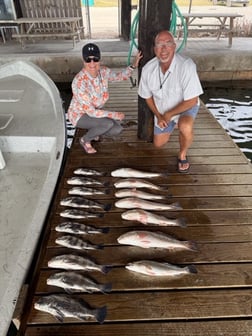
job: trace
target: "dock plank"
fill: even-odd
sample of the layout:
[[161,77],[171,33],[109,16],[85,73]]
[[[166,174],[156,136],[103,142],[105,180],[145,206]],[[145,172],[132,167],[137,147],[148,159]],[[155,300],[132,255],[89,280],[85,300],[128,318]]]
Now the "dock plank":
[[147,323],[142,322],[138,323],[130,322],[132,323],[105,324],[102,326],[96,325],[92,325],[92,327],[85,331],[82,325],[76,325],[74,326],[65,324],[61,326],[50,326],[43,328],[34,326],[28,327],[26,335],[29,336],[54,336],[58,334],[62,336],[69,336],[70,333],[73,336],[109,336],[113,335],[128,336],[132,336],[132,334],[140,336],[150,336],[154,335],[163,336],[179,336],[183,335],[192,336],[211,336],[215,335],[230,336],[238,336],[237,331],[239,331],[239,336],[252,336],[252,320],[245,320],[229,319],[226,321],[221,321],[217,320],[209,321],[188,321],[184,322],[176,321],[176,323],[172,322],[162,323],[155,322]]

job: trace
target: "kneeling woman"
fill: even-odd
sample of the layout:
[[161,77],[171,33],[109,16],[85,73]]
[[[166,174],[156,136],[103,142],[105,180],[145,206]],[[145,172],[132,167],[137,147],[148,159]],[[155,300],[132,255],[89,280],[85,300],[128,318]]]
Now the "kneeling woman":
[[75,126],[87,130],[87,133],[80,139],[80,143],[86,153],[91,154],[96,152],[91,143],[92,140],[98,140],[100,136],[115,136],[121,133],[122,127],[119,122],[124,119],[124,113],[120,112],[104,110],[103,107],[109,98],[108,85],[108,81],[120,81],[128,79],[132,74],[133,70],[138,67],[138,64],[142,56],[141,52],[138,52],[133,65],[126,68],[118,72],[113,71],[107,67],[99,65],[101,56],[100,51],[97,45],[90,43],[83,46],[82,53],[84,66],[80,72],[74,77],[72,84],[72,94],[73,94],[68,111],[68,117],[70,122]]

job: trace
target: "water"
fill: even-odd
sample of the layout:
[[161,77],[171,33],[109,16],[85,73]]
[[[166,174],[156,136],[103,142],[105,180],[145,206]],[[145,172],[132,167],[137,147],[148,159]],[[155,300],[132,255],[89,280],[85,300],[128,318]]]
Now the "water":
[[248,86],[248,88],[235,87],[231,88],[215,87],[208,87],[204,89],[205,94],[200,97],[209,110],[220,124],[232,138],[249,160],[252,161],[252,95],[251,82],[249,87],[249,85],[243,83],[244,87]]
[[[201,97],[202,100],[206,105],[209,110],[214,116],[216,119],[237,144],[251,162],[252,160],[252,83],[242,83],[240,87],[230,87],[230,83],[225,83],[219,82],[217,83],[205,84],[203,82],[204,93]],[[56,83],[61,93],[61,96],[63,100],[65,111],[67,111],[71,98],[71,88],[69,84]],[[67,146],[70,147],[75,130],[67,120],[67,133],[68,135]],[[244,87],[249,87],[245,89]]]

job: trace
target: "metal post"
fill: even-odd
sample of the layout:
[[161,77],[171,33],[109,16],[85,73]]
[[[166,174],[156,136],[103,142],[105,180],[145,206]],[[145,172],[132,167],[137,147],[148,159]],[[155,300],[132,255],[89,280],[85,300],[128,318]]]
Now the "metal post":
[[[142,67],[154,56],[153,47],[153,43],[155,35],[160,31],[165,29],[169,30],[170,26],[170,20],[172,9],[172,0],[140,0],[139,34],[138,41],[139,48],[143,53],[144,57],[141,61],[139,68],[139,79],[140,79]],[[149,109],[143,98],[139,97],[138,102],[138,137],[148,141],[152,141],[153,135],[153,113]]]

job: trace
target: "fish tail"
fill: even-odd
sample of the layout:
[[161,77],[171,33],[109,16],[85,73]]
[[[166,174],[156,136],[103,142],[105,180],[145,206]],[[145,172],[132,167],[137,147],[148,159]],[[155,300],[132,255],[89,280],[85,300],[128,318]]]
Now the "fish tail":
[[102,244],[93,245],[96,247],[94,248],[100,250],[104,249],[104,246]]
[[185,218],[179,218],[178,221],[178,225],[183,228],[187,227],[186,220]]
[[194,274],[198,273],[198,272],[195,266],[194,265],[190,265],[188,266],[187,267],[187,268],[189,272],[190,273],[194,273]]
[[103,323],[106,317],[107,313],[107,308],[108,307],[104,306],[103,307],[95,309],[95,317],[98,323],[99,322],[101,324]]
[[109,193],[110,195],[110,190],[109,189],[105,189],[104,192],[104,194],[108,195]]
[[104,214],[100,213],[99,213],[94,217],[100,218],[104,217]]
[[107,293],[111,292],[112,288],[112,284],[110,283],[106,283],[108,284],[101,285],[101,289],[102,293]]
[[101,267],[101,271],[102,273],[107,274],[111,269],[111,267],[109,266],[105,266],[107,265]]
[[105,181],[103,185],[106,187],[109,187],[110,186],[110,182],[107,181],[106,183]]
[[111,209],[112,205],[110,204],[105,204],[103,207],[103,208],[105,211],[109,211]]
[[198,251],[198,248],[196,242],[192,241],[190,241],[186,242],[186,244],[187,248],[193,251]]
[[101,229],[101,233],[108,233],[110,229],[109,227],[106,227]]
[[172,208],[178,210],[182,210],[182,209],[181,205],[177,202],[173,203],[171,205]]

